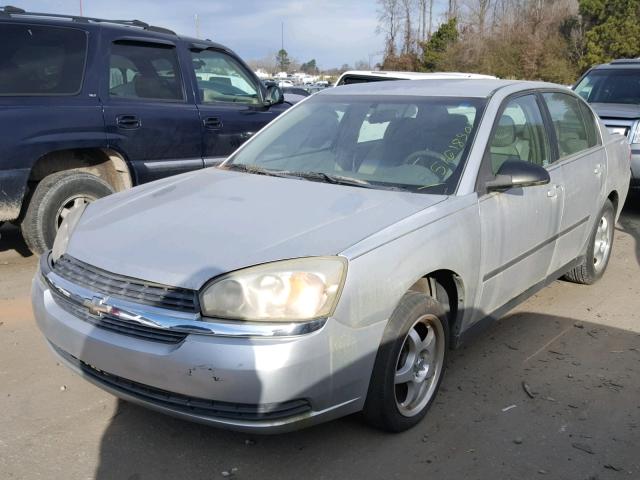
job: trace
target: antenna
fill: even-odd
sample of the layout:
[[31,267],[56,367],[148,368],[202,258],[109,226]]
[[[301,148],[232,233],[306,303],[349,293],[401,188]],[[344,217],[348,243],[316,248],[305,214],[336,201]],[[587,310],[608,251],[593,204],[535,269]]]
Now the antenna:
[[195,15],[194,13],[194,18],[196,33],[196,38],[200,39],[200,28],[199,17],[197,13]]
[[284,23],[282,20],[281,25],[281,50],[284,50]]

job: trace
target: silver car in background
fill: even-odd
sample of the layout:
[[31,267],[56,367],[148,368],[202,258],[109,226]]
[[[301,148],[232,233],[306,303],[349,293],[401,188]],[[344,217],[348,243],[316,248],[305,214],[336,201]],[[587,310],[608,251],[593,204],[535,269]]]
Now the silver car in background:
[[610,135],[583,100],[563,87],[552,84],[490,80],[383,82],[328,89],[298,104],[255,136],[221,166],[165,179],[102,199],[66,216],[52,252],[42,256],[33,284],[32,300],[37,322],[53,351],[63,362],[91,382],[122,398],[182,418],[245,431],[280,432],[361,411],[370,423],[390,431],[403,431],[418,423],[434,400],[446,366],[447,352],[532,293],[560,277],[590,285],[604,274],[611,252],[615,223],[626,196],[630,178],[629,147],[623,137]]

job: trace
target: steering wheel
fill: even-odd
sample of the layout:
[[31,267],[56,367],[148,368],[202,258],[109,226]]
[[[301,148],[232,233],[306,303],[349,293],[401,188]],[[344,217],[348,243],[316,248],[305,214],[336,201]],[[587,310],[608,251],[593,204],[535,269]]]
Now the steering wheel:
[[453,173],[453,169],[450,163],[447,162],[442,154],[428,149],[416,151],[406,157],[403,162],[405,164],[420,165],[428,169],[442,181],[446,180]]

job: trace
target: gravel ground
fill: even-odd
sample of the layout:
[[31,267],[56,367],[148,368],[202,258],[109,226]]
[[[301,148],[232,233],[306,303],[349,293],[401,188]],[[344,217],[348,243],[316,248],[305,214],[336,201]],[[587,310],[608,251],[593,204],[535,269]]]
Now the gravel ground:
[[36,260],[28,254],[15,229],[5,226],[0,231],[0,478],[5,479],[212,479],[228,477],[241,479],[302,478],[392,479],[413,476],[447,479],[640,479],[640,193],[630,196],[617,229],[613,255],[606,275],[597,285],[586,287],[558,281],[501,319],[473,344],[454,353],[437,402],[419,427],[399,435],[380,433],[362,424],[357,415],[291,434],[263,438],[229,432],[176,420],[115,399],[56,364],[34,324],[28,294]]

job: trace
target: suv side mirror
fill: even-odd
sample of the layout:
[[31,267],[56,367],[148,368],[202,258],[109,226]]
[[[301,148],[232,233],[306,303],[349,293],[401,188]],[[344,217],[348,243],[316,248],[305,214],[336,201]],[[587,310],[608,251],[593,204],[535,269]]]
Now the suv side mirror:
[[269,85],[267,88],[266,102],[270,105],[275,105],[284,103],[284,94],[282,90],[279,86],[275,85]]
[[551,180],[548,171],[541,166],[520,160],[507,160],[500,167],[494,180],[487,181],[485,185],[488,191],[504,191],[516,187],[525,187],[548,184]]

